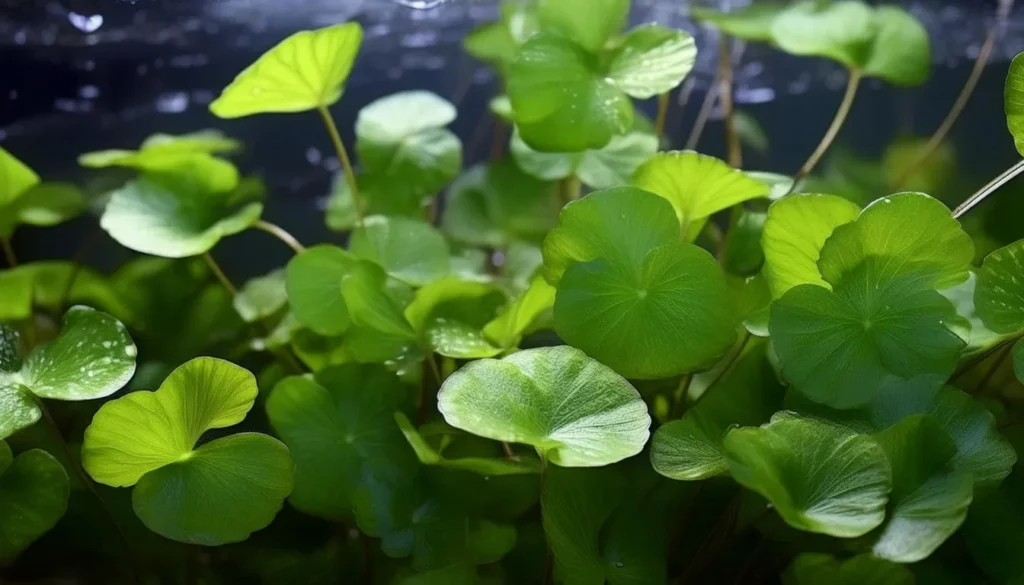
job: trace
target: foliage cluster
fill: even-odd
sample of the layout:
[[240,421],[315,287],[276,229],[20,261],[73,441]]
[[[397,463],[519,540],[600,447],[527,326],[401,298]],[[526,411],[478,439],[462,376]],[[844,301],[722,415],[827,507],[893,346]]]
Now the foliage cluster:
[[[963,215],[1024,167],[1020,163],[952,212],[946,202],[962,199],[948,144],[933,152],[921,139],[900,140],[876,163],[838,152],[815,174],[866,76],[909,87],[930,77],[929,37],[914,17],[900,8],[850,1],[759,4],[728,14],[696,10],[693,16],[730,39],[767,43],[786,53],[830,59],[849,69],[849,83],[835,120],[805,165],[790,176],[747,170],[741,158],[769,146],[752,118],[732,109],[728,52],[710,97],[721,99],[730,148],[728,162],[693,150],[663,150],[670,93],[692,72],[698,49],[689,33],[651,24],[626,30],[630,0],[541,0],[503,4],[501,19],[467,35],[465,50],[494,67],[505,91],[491,102],[500,140],[490,161],[463,170],[463,144],[449,128],[457,107],[429,91],[409,91],[379,99],[359,110],[351,159],[332,117],[363,41],[357,23],[297,33],[272,48],[228,85],[209,110],[224,120],[266,113],[319,112],[342,165],[325,218],[347,243],[309,246],[263,218],[264,186],[229,160],[242,145],[218,132],[152,136],[136,149],[85,153],[78,162],[100,174],[116,167],[131,178],[96,199],[69,184],[50,183],[0,148],[0,236],[10,267],[0,273],[0,564],[17,577],[69,576],[102,583],[302,583],[654,585],[673,583],[1009,583],[1024,580],[1024,503],[1016,453],[1024,376],[1024,242],[1006,209]],[[51,226],[96,209],[103,232],[140,255],[108,276],[72,260],[18,263],[10,236],[20,226]],[[295,252],[288,264],[236,287],[211,255],[221,240],[252,228],[276,237]],[[1024,60],[1016,59],[1005,85],[1008,128],[1024,154]],[[653,124],[637,110],[635,99],[659,103]]]

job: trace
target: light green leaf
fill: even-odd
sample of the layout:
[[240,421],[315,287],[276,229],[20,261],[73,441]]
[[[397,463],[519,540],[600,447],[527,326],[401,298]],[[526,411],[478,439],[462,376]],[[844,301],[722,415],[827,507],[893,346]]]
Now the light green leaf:
[[393,413],[410,402],[411,389],[403,384],[396,375],[379,365],[347,364],[322,370],[315,377],[295,376],[284,379],[275,386],[266,403],[267,415],[274,430],[289,447],[295,462],[295,485],[289,500],[294,507],[306,513],[334,520],[342,520],[352,517],[353,493],[363,480],[363,466],[382,461],[412,462],[411,453],[401,433],[394,425]]
[[541,25],[546,30],[554,30],[564,35],[588,51],[596,52],[603,48],[608,40],[625,26],[630,10],[630,0],[540,0],[538,5]]
[[6,150],[0,147],[0,209],[4,208],[17,200],[29,189],[39,183],[40,179],[36,173]]
[[[735,342],[738,317],[731,293],[721,269],[709,253],[691,244],[675,243],[654,249],[638,264],[603,258],[571,265],[560,281],[554,307],[554,319],[557,332],[568,343],[580,348],[623,375],[631,378],[654,379],[697,371],[712,366]],[[661,327],[667,321],[673,323],[673,327]]]
[[803,394],[814,401],[838,408],[850,408],[866,404],[885,386],[920,376],[928,376],[937,388],[955,369],[965,342],[949,328],[958,318],[951,303],[934,290],[921,289],[916,276],[880,279],[884,271],[870,261],[848,273],[836,285],[834,291],[812,284],[799,285],[791,289],[772,305],[769,326],[774,346],[782,365],[783,375]]
[[447,468],[472,472],[487,477],[509,475],[539,474],[541,470],[541,465],[539,460],[531,458],[519,459],[505,459],[478,457],[467,457],[452,459],[446,458],[427,442],[408,418],[402,412],[396,412],[394,416],[395,420],[406,440],[412,448],[420,462],[425,465],[434,465]]
[[888,520],[883,526],[873,548],[874,555],[896,562],[913,563],[927,558],[960,527],[966,517],[973,494],[973,480],[969,471],[952,467],[951,462],[957,452],[957,446],[940,425],[927,416],[915,415],[904,419],[875,436],[890,462],[893,475],[893,487],[890,497]]
[[690,151],[676,151],[659,154],[638,169],[632,182],[635,186],[656,194],[668,200],[674,208],[685,233],[696,238],[696,234],[689,231],[693,225],[717,212],[751,199],[767,197],[769,190],[765,184],[749,177],[740,171],[733,169],[719,159]]
[[658,429],[652,441],[651,462],[655,471],[671,479],[691,481],[727,474],[729,470],[724,452],[723,441],[729,429],[736,425],[751,426],[763,424],[781,407],[784,390],[776,378],[764,354],[764,346],[759,344],[746,351],[733,368],[719,383],[711,394],[686,411],[683,418],[669,422]]
[[372,216],[364,219],[363,224],[352,233],[349,243],[349,250],[354,256],[375,262],[384,268],[391,276],[415,286],[422,286],[445,276],[450,270],[449,257],[451,252],[441,233],[427,223],[407,218]]
[[518,165],[527,173],[542,180],[551,181],[577,176],[581,182],[595,189],[603,189],[628,185],[637,168],[651,158],[658,151],[658,139],[651,133],[635,132],[615,137],[602,149],[562,153],[537,151],[530,148],[515,131],[510,144],[510,150]]
[[872,278],[880,283],[897,278],[913,279],[920,288],[943,289],[962,283],[969,277],[969,268],[974,256],[973,242],[943,203],[924,194],[908,192],[882,198],[867,206],[854,221],[837,227],[821,249],[818,267],[824,280],[835,285],[849,272],[871,258]]
[[525,173],[509,159],[473,167],[455,181],[449,190],[442,218],[442,230],[454,240],[470,245],[503,248],[520,239],[539,243],[548,231],[555,226],[561,202],[554,184],[540,181]]
[[266,52],[255,62],[238,75],[235,79],[210,106],[211,113],[222,118],[236,118],[260,113],[299,112],[332,105],[339,100],[359,50],[363,34],[361,26],[357,23],[345,23],[313,31],[302,31],[292,35]]
[[[745,110],[736,110],[733,114],[733,122],[735,131],[741,143],[761,154],[765,154],[769,151],[770,145],[767,133],[755,115]],[[788,179],[792,182],[790,177],[785,177]]]
[[772,23],[772,40],[784,51],[798,55],[825,57],[839,62],[853,70],[860,70],[865,76],[878,77],[897,85],[906,86],[919,85],[927,80],[931,69],[930,45],[927,32],[918,20],[901,8],[894,6],[872,7],[860,1],[849,0],[832,3],[824,3],[808,0],[794,5],[777,16]]
[[1024,155],[1024,57],[1019,53],[1011,62],[1005,83],[1004,98],[1004,108],[1007,121],[1007,126],[1014,140],[1015,145],[1019,153]]
[[483,335],[499,347],[508,349],[517,347],[523,335],[547,312],[553,308],[557,291],[540,276],[536,276],[530,282],[529,288],[520,296],[503,308],[495,318],[484,326]]
[[430,284],[420,289],[405,311],[405,318],[434,351],[444,356],[459,359],[468,359],[492,357],[500,353],[501,348],[493,345],[483,336],[482,328],[494,318],[497,311],[506,301],[505,295],[493,284],[475,281],[466,281],[451,277]]
[[173,258],[196,256],[209,251],[224,237],[236,234],[248,228],[260,218],[263,208],[245,185],[234,191],[209,191],[208,186],[192,181],[180,181],[176,174],[150,174],[131,182],[113,193],[104,211],[100,224],[118,243],[139,252]]
[[74,306],[67,311],[61,332],[56,339],[38,346],[25,360],[20,373],[15,379],[34,394],[43,398],[72,401],[89,400],[109,396],[126,385],[134,373],[137,350],[123,325],[111,316],[83,306]]
[[359,260],[343,249],[327,244],[322,244],[307,249],[295,256],[287,265],[286,288],[289,305],[299,323],[319,334],[328,336],[341,335],[351,326],[351,319],[342,295],[342,282]]
[[6,206],[0,206],[0,235],[10,235],[18,224],[46,227],[57,225],[77,216],[87,208],[87,202],[83,193],[74,184],[50,182],[35,185],[26,190],[14,201]]
[[789,525],[802,530],[844,538],[862,536],[884,521],[887,498],[892,486],[890,466],[884,452],[872,437],[856,434],[843,427],[782,412],[774,415],[769,423],[760,427],[734,429],[725,436],[724,445],[730,472],[739,483],[765,496]]
[[[288,302],[288,297],[286,289],[286,271],[282,269],[277,269],[263,276],[251,279],[240,289],[238,294],[232,299],[235,309],[246,322],[256,322],[262,319],[271,317],[280,311]],[[340,287],[336,290],[340,297]]]
[[814,284],[829,288],[819,272],[818,261],[823,246],[836,227],[853,221],[861,211],[856,205],[843,198],[832,195],[816,194],[795,194],[783,198],[773,203],[768,210],[761,241],[765,257],[763,274],[775,298],[781,297],[786,291],[800,284]]
[[787,8],[787,4],[771,2],[755,2],[728,12],[720,12],[699,6],[690,7],[690,13],[695,21],[712,24],[724,33],[730,36],[749,41],[769,43],[773,41],[772,28],[775,18]]
[[[614,136],[624,134],[632,127],[634,116],[633,106],[628,96],[597,67],[594,57],[566,38],[547,33],[539,33],[528,40],[520,49],[510,67],[508,79],[508,93],[521,136],[526,143],[536,150],[552,152],[568,152],[603,148]],[[593,6],[587,5],[582,14],[598,14]],[[565,2],[557,1],[548,4],[565,7]]]
[[520,45],[537,31],[540,25],[537,7],[532,3],[509,2],[500,4],[501,20],[497,22],[487,23],[469,32],[463,40],[463,48],[471,55],[498,68],[504,73]]
[[823,584],[834,585],[915,585],[915,575],[905,567],[867,553],[856,556],[840,562],[830,555],[821,553],[802,553],[793,560],[783,577],[783,585],[819,585]]
[[975,305],[975,297],[978,280],[977,272],[972,270],[968,279],[962,283],[953,287],[938,291],[944,296],[956,307],[957,313],[969,326],[969,330],[963,332],[957,331],[960,336],[968,339],[968,344],[964,351],[970,353],[976,350],[987,348],[999,340],[1000,335],[986,327],[977,312]]
[[615,49],[609,68],[609,75],[625,93],[637,99],[646,99],[669,92],[680,84],[693,68],[697,57],[697,48],[693,37],[685,31],[675,30],[653,24],[638,27],[628,32]]
[[212,157],[194,155],[209,155],[234,152],[241,148],[241,143],[226,136],[218,130],[202,130],[197,132],[180,135],[154,134],[144,140],[138,150],[115,149],[85,153],[79,156],[78,163],[85,168],[104,168],[117,166],[137,169],[141,171],[166,171],[195,158],[203,158],[215,161],[220,160]]
[[132,501],[137,515],[149,529],[172,540],[209,546],[242,541],[271,522],[292,489],[292,460],[285,445],[268,436],[243,432],[197,446],[200,437],[208,431],[233,426],[241,422],[252,407],[258,392],[254,376],[242,368],[215,358],[195,358],[172,372],[156,392],[138,391],[103,405],[86,431],[82,452],[82,465],[97,482],[117,487],[136,486]]
[[544,273],[549,282],[555,285],[572,263],[602,259],[617,264],[640,267],[649,252],[653,249],[679,240],[679,224],[673,217],[671,206],[663,199],[636,188],[622,187],[593,193],[564,207],[559,217],[558,227],[549,233],[543,244]]
[[356,124],[356,149],[363,172],[395,182],[415,197],[432,195],[457,175],[462,165],[462,152],[461,143],[457,136],[444,128],[456,118],[456,109],[451,103],[432,93],[424,91],[411,91],[397,93],[374,101],[360,111]]
[[1009,245],[994,251],[985,258],[979,271],[974,297],[974,306],[978,316],[990,330],[1000,334],[1009,334],[1024,331],[1024,282],[1019,278],[1024,271],[1024,240],[1020,240]]
[[62,465],[51,455],[40,449],[34,449],[21,453],[15,458],[7,444],[0,440],[0,567],[10,565],[23,550],[56,525],[66,511],[70,491],[68,477]]
[[522,351],[500,360],[485,359],[469,363],[448,378],[439,392],[439,409],[449,424],[477,435],[501,441],[523,443],[534,446],[542,457],[555,464],[570,467],[606,465],[638,454],[649,437],[650,420],[645,404],[636,391],[626,380],[577,349],[561,346]]

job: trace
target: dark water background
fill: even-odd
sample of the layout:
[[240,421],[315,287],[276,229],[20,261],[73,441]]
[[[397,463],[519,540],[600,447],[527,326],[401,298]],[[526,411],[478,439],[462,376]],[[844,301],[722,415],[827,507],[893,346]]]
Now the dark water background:
[[[349,144],[356,112],[373,99],[401,90],[429,89],[458,104],[459,116],[452,128],[463,138],[466,166],[488,157],[491,121],[486,106],[494,91],[492,74],[461,51],[460,38],[476,23],[496,18],[497,0],[453,0],[427,11],[397,5],[399,0],[0,0],[0,143],[49,180],[85,181],[89,175],[74,163],[79,153],[108,148],[133,148],[155,132],[182,133],[213,127],[243,141],[247,148],[237,160],[242,172],[262,175],[270,189],[265,217],[285,227],[306,244],[340,240],[324,226],[322,208],[337,163],[316,113],[260,116],[223,122],[211,116],[205,107],[225,85],[260,53],[294,31],[355,19],[365,26],[367,39],[345,96],[332,110]],[[899,134],[929,135],[939,123],[960,91],[995,13],[996,0],[903,2],[927,25],[932,41],[936,65],[930,83],[910,90],[891,88],[874,79],[865,82],[837,144],[874,158]],[[772,141],[768,156],[747,153],[747,167],[791,173],[800,165],[826,130],[841,96],[846,74],[826,61],[790,57],[763,46],[745,46],[738,60],[736,97],[739,106],[759,119]],[[1024,48],[1024,7],[1014,10],[975,95],[951,135],[967,185],[981,185],[1017,158],[1002,112],[1002,88],[1009,59]],[[695,27],[687,16],[687,0],[634,0],[633,23],[656,22],[687,29],[695,35],[701,52],[694,75],[696,88],[685,110],[674,106],[669,118],[669,135],[677,148],[683,146],[717,61],[715,33]],[[262,234],[248,233],[225,240],[215,251],[232,279],[241,280],[287,262],[288,251]],[[15,235],[15,246],[23,260],[71,257],[97,221],[84,216],[58,229],[23,228]],[[95,264],[111,269],[132,254],[106,239],[89,258]],[[714,119],[706,130],[699,150],[724,157],[723,125]],[[652,114],[653,102],[640,106]]]

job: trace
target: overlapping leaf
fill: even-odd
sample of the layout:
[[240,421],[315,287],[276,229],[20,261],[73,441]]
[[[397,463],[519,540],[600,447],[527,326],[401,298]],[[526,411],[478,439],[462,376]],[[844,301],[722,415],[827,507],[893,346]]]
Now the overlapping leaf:
[[40,449],[34,449],[21,453],[15,458],[6,442],[0,441],[0,567],[10,565],[23,550],[48,531],[64,516],[70,492],[68,477],[63,467],[53,456]]

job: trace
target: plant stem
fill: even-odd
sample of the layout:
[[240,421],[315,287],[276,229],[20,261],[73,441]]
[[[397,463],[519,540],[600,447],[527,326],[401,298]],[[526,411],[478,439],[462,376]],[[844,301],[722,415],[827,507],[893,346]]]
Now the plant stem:
[[567,203],[579,199],[581,195],[582,185],[579,179],[574,173],[562,180],[563,181],[562,186],[565,199]]
[[1013,0],[1003,0],[1000,4],[997,14],[997,18],[989,29],[983,45],[979,52],[969,76],[952,107],[943,121],[924,147],[920,150],[915,158],[904,169],[891,185],[891,190],[898,191],[905,183],[930,157],[946,137],[968,103],[988,62],[999,34],[1005,25],[1006,18],[1013,4]]
[[106,501],[99,493],[94,483],[74,456],[57,423],[42,399],[35,395],[31,395],[51,430],[54,437],[60,445],[71,469],[82,485],[92,494],[99,504],[102,511],[109,519],[128,556],[133,579],[136,583],[140,582],[135,554],[123,530]]
[[75,283],[90,253],[99,239],[103,232],[102,228],[98,225],[96,225],[78,249],[72,259],[72,270],[66,283],[63,290],[57,306],[58,313],[61,313],[66,305],[73,289]]
[[306,249],[297,239],[288,232],[279,226],[261,219],[254,223],[252,227],[270,234],[276,237],[288,246],[297,254],[302,252]]
[[8,268],[14,268],[18,266],[18,261],[13,248],[10,238],[6,236],[0,236],[0,247],[2,247],[4,256],[8,265]]
[[857,69],[851,69],[845,93],[831,124],[819,144],[804,164],[794,176],[794,181],[790,188],[789,193],[793,192],[799,182],[810,174],[833,142],[847,117],[855,98],[863,73]]
[[959,366],[950,377],[949,384],[958,380],[969,371],[976,366],[982,363],[989,357],[1001,349],[1016,342],[1021,337],[1015,336],[1000,340],[994,345],[984,350],[979,354],[971,357],[971,359]]
[[685,150],[695,150],[708,120],[717,97],[718,89],[718,82],[720,75],[719,71],[710,85],[702,103],[693,127],[685,145]]
[[238,296],[238,290],[225,274],[219,265],[208,251],[202,255],[204,260],[215,277],[228,292],[233,296]]
[[334,120],[328,109],[325,105],[319,105],[318,110],[323,120],[335,149],[343,168],[353,199],[356,210],[359,226],[363,226],[364,212],[364,207],[362,199],[358,186],[356,176],[346,149]]
[[495,126],[492,140],[490,156],[491,161],[497,161],[502,158],[505,144],[505,133],[504,122],[499,116],[495,115],[494,118]]
[[738,135],[735,128],[733,95],[733,72],[731,64],[731,55],[729,39],[726,35],[720,35],[720,69],[719,94],[722,105],[725,124],[727,148],[728,155],[727,160],[731,167],[738,169],[742,167],[742,150]]
[[685,411],[684,407],[689,389],[693,379],[693,374],[686,374],[681,377],[674,396],[672,406],[669,415],[670,419],[680,418]]
[[657,113],[655,123],[655,135],[660,142],[664,136],[670,103],[670,92],[666,92],[659,95],[657,99]]
[[427,357],[426,360],[431,371],[435,379],[438,388],[440,388],[444,381],[433,352],[430,352]]
[[710,394],[732,369],[743,353],[752,336],[749,332],[746,332],[738,347],[728,360],[723,368],[702,393],[687,410],[689,410],[695,407]]
[[992,193],[1024,171],[1024,160],[1021,160],[972,195],[954,210],[953,214],[954,218],[959,218],[979,204]]
[[1010,354],[1014,346],[1013,344],[1006,344],[1005,347],[993,361],[992,364],[979,383],[974,395],[979,397],[985,394],[987,387],[1005,360]]

